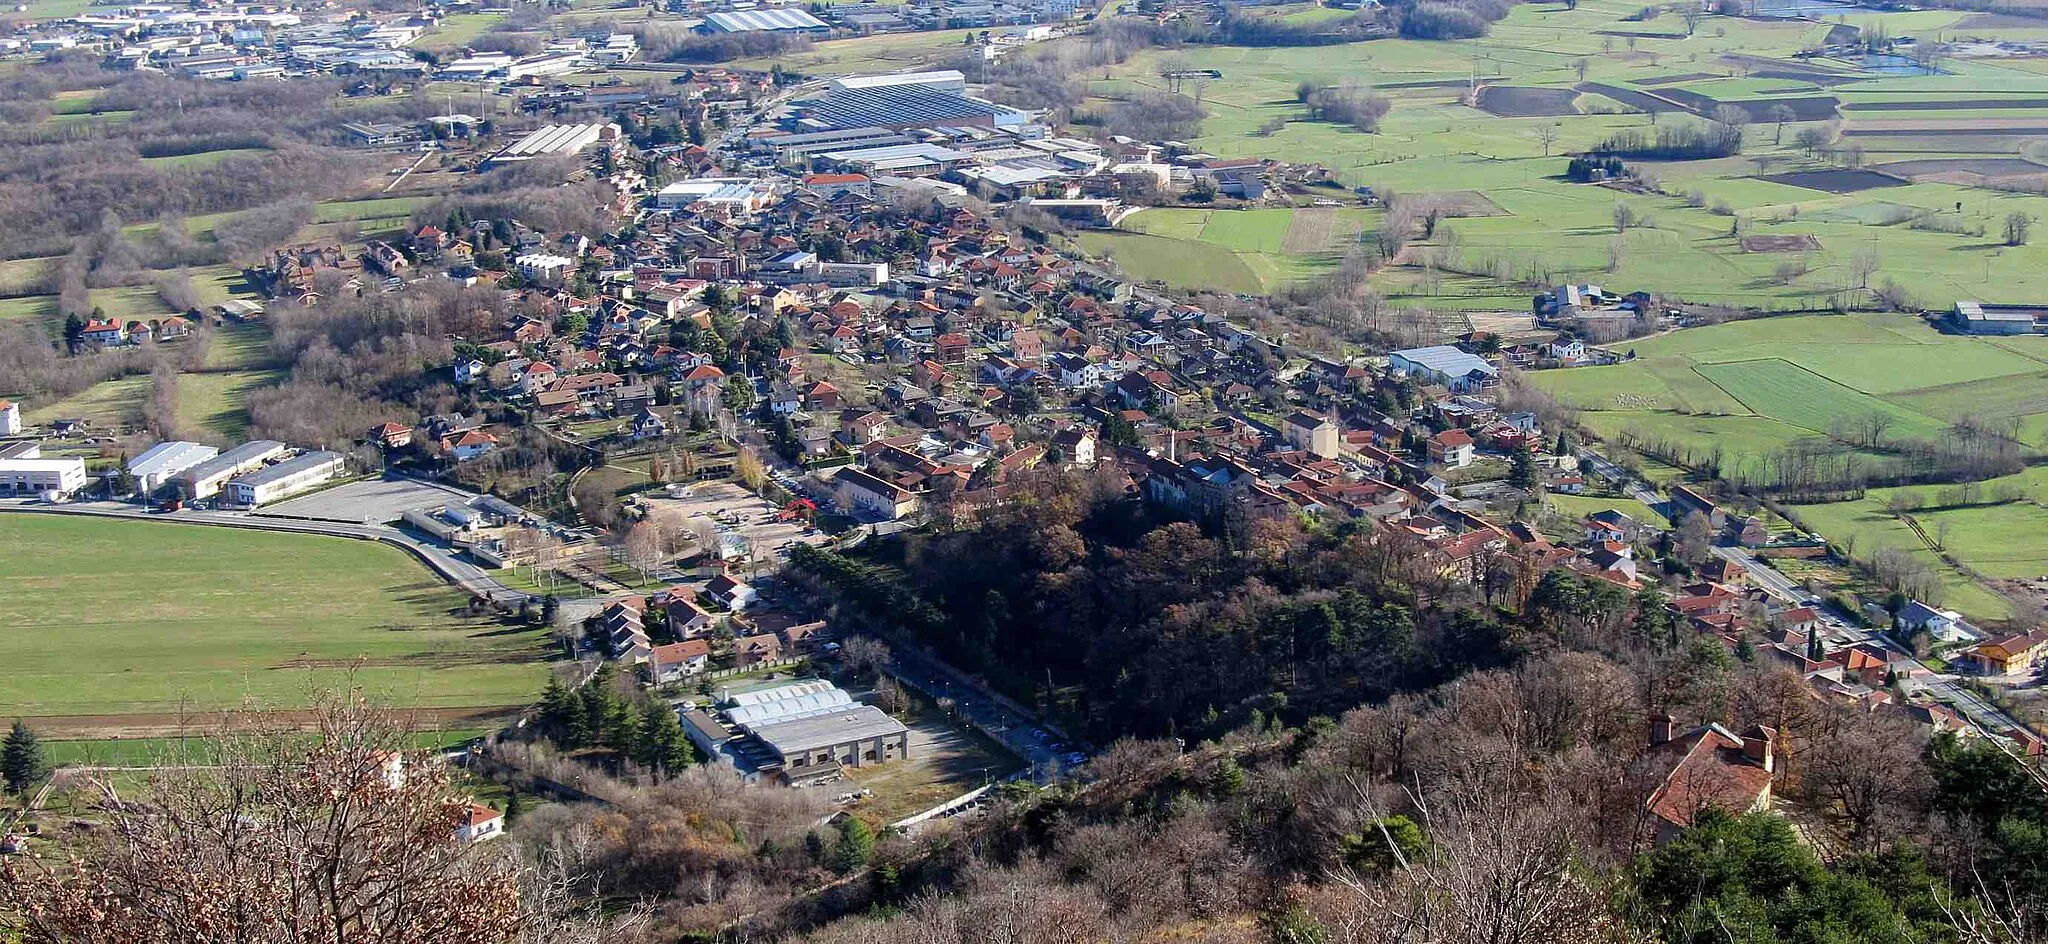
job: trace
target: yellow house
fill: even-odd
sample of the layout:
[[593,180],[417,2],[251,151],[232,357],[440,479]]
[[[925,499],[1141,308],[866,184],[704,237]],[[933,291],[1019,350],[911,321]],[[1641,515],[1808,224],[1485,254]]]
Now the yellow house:
[[2048,656],[2048,636],[2017,634],[1984,642],[1974,650],[1973,656],[1987,674],[2024,674],[2030,672]]

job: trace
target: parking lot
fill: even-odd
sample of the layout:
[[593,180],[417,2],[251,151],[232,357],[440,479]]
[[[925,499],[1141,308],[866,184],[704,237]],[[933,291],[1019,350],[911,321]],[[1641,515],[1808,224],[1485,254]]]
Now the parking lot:
[[679,511],[687,518],[707,517],[747,540],[752,557],[763,559],[782,556],[781,552],[786,546],[796,543],[823,544],[829,537],[802,520],[776,521],[778,507],[735,484],[728,482],[706,482],[690,486],[688,494],[675,497],[649,497],[649,503],[658,508]]
[[403,479],[381,479],[353,482],[308,495],[265,506],[257,511],[258,515],[343,522],[355,524],[380,524],[398,521],[406,510],[437,508],[452,501],[462,502],[474,497],[460,490],[432,483]]

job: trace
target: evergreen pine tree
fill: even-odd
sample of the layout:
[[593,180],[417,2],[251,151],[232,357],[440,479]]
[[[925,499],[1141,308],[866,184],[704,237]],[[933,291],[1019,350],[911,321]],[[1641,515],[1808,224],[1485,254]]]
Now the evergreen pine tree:
[[16,719],[0,751],[0,777],[9,793],[20,794],[42,779],[47,772],[47,764],[37,735],[20,719]]
[[854,872],[866,865],[871,859],[876,837],[866,823],[856,818],[849,818],[841,829],[835,857],[835,867],[843,874]]
[[507,825],[511,824],[525,812],[524,799],[517,789],[512,789],[508,794],[503,814]]

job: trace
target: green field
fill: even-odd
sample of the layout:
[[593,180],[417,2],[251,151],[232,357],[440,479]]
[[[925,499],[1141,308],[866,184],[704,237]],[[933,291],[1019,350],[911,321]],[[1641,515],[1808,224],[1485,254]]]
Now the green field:
[[1606,437],[1634,428],[1706,450],[1719,446],[1729,456],[1765,455],[1800,437],[1828,434],[1837,419],[1852,420],[1878,412],[1892,418],[1889,438],[1930,439],[1957,418],[2020,416],[2029,442],[2041,450],[2048,423],[2048,403],[2048,338],[1989,339],[1943,334],[1910,316],[1873,314],[1758,319],[1679,331],[1615,346],[1636,358],[1618,365],[1538,372],[1533,382],[1582,412],[1582,423]]
[[414,48],[430,51],[453,51],[472,44],[485,32],[502,21],[505,17],[500,14],[469,13],[448,15],[437,27],[414,44]]
[[[1627,193],[1563,180],[1566,157],[1626,128],[1655,135],[1652,118],[1615,97],[1583,90],[1578,113],[1516,117],[1490,114],[1460,102],[1473,83],[1559,91],[1592,82],[1634,93],[1690,93],[1727,103],[1832,95],[1847,101],[1941,100],[1950,109],[1850,111],[1843,127],[1852,134],[1870,120],[2048,119],[2048,76],[2026,59],[1958,59],[1943,65],[1954,75],[1879,75],[1847,62],[1814,62],[1850,80],[1822,85],[1797,78],[1762,78],[1728,55],[1774,59],[1795,70],[1807,67],[1794,54],[1821,44],[1830,23],[1709,16],[1691,37],[1674,21],[1630,22],[1640,3],[1519,4],[1483,38],[1451,42],[1396,40],[1313,47],[1192,46],[1141,51],[1090,82],[1093,106],[1137,90],[1165,90],[1164,66],[1221,71],[1201,89],[1208,118],[1187,142],[1196,152],[1324,164],[1345,185],[1369,185],[1402,193],[1473,188],[1493,199],[1507,214],[1455,220],[1457,268],[1481,274],[1506,269],[1513,279],[1421,280],[1413,258],[1378,272],[1374,283],[1398,303],[1448,309],[1526,309],[1526,282],[1596,281],[1686,298],[1781,310],[1824,308],[1835,297],[1866,305],[1871,296],[1849,272],[1852,256],[1874,250],[1882,261],[1871,287],[1895,279],[1921,304],[1942,307],[1961,297],[2018,302],[2048,297],[2048,247],[2000,245],[1996,233],[2009,212],[2048,219],[2048,198],[1933,181],[1858,193],[1838,193],[1757,179],[1760,156],[1772,174],[1830,167],[1793,147],[1799,130],[1820,122],[1752,123],[1740,158],[1643,163],[1663,192]],[[1872,157],[1905,144],[1881,160],[1972,155],[2048,159],[2027,137],[1948,129],[1913,138],[1854,138]],[[1375,134],[1308,120],[1294,93],[1302,81],[1376,86],[1394,105]],[[1751,234],[1813,234],[1822,248],[1806,254],[1806,274],[1782,281],[1774,276],[1784,254],[1744,251],[1732,234],[1733,216]],[[1965,13],[1860,13],[1851,20],[1909,36],[1928,23],[1952,25]],[[1936,213],[1950,232],[1913,228],[1869,205],[1880,202],[1913,213]],[[1245,283],[1244,276],[1186,267],[1175,284]],[[1650,220],[1621,235],[1611,221],[1617,199]],[[1096,246],[1161,255],[1138,241],[1096,239]],[[2024,39],[2037,30],[2000,28],[1970,34]],[[1999,100],[2030,100],[2025,108],[1987,108]],[[1618,235],[1625,251],[1611,263],[1608,246]],[[1278,133],[1259,133],[1274,118],[1288,122]],[[1681,73],[1705,78],[1660,83]],[[1147,259],[1134,268],[1165,273]]]
[[1357,235],[1377,218],[1378,213],[1357,208],[1303,208],[1221,209],[1155,208],[1128,215],[1115,231],[1088,231],[1078,237],[1082,249],[1094,255],[1109,257],[1130,277],[1181,288],[1223,292],[1264,293],[1334,270]]
[[52,723],[63,728],[158,728],[175,723],[180,712],[204,713],[250,700],[261,709],[300,707],[318,692],[359,686],[376,700],[398,706],[455,710],[524,704],[546,679],[544,633],[461,618],[455,611],[463,599],[398,549],[349,540],[185,525],[16,514],[0,517],[0,544],[18,552],[0,557],[0,576],[10,589],[0,600],[0,665],[0,716],[116,716]]
[[1582,519],[1602,511],[1613,510],[1619,511],[1642,523],[1659,526],[1664,525],[1664,518],[1652,508],[1633,498],[1619,497],[1611,498],[1549,493],[1544,496],[1544,501],[1558,514],[1575,519]]

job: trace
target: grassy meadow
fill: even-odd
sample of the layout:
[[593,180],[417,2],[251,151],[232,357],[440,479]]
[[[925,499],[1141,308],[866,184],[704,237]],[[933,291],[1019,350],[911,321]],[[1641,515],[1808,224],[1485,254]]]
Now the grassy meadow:
[[202,713],[238,705],[246,698],[263,709],[301,708],[318,692],[359,686],[379,702],[462,718],[468,709],[500,709],[526,703],[547,678],[545,633],[461,617],[462,597],[396,548],[341,539],[163,523],[18,514],[0,517],[0,569],[10,591],[0,598],[0,665],[0,717],[50,718],[57,730],[161,729],[185,712]]

